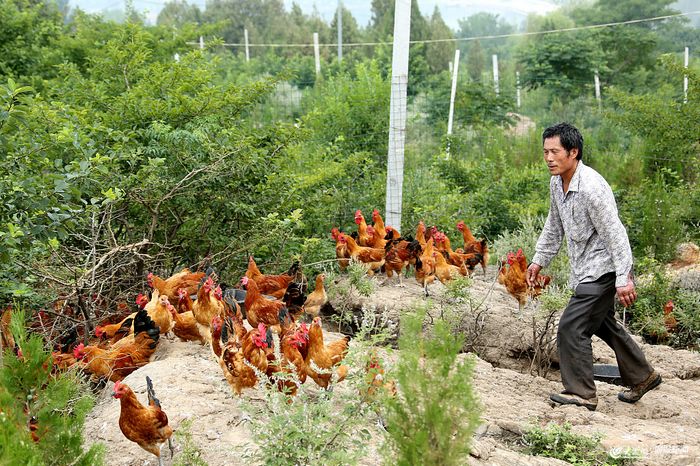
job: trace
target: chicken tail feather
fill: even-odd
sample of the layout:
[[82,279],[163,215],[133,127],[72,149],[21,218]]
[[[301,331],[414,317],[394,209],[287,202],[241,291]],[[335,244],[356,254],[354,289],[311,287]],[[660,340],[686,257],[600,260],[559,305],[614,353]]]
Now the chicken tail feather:
[[161,407],[160,402],[156,397],[155,394],[152,381],[149,376],[146,376],[147,388],[147,392],[149,404],[151,406],[155,406],[159,408]]

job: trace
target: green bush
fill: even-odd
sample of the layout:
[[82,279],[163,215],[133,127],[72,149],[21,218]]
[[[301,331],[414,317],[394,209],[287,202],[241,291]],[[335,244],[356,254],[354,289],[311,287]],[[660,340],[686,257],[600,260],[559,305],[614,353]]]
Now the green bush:
[[[663,343],[679,348],[700,348],[700,291],[680,288],[672,279],[666,270],[664,265],[651,257],[647,257],[639,261],[635,268],[637,272],[637,300],[629,310],[630,316],[630,329],[652,343]],[[673,304],[672,316],[676,321],[676,327],[668,330],[664,313],[664,308],[670,300]]]
[[463,465],[469,454],[471,437],[479,422],[479,409],[476,397],[472,390],[471,380],[474,361],[469,358],[457,360],[463,341],[452,333],[445,322],[437,321],[430,335],[423,331],[424,310],[403,317],[399,347],[399,359],[395,371],[399,388],[397,396],[386,400],[385,410],[388,449],[385,451],[388,463],[402,465]]
[[568,462],[576,466],[597,466],[632,465],[636,460],[641,458],[640,453],[634,450],[629,450],[625,452],[618,452],[614,455],[605,452],[601,445],[601,436],[597,434],[591,437],[576,434],[571,431],[571,425],[567,423],[560,425],[556,423],[549,423],[544,428],[536,426],[529,427],[523,435],[523,442],[527,448],[528,453],[535,456],[541,456],[555,458]]
[[[681,183],[674,174],[664,170],[666,176],[658,174],[652,179],[645,179],[637,189],[627,194],[620,208],[623,221],[627,227],[631,245],[636,256],[643,256],[649,254],[659,260],[666,261],[673,258],[677,245],[685,240],[687,228],[685,220],[694,215],[690,210],[694,208],[691,203],[678,201],[688,195],[688,187]],[[675,182],[667,181],[676,178]]]

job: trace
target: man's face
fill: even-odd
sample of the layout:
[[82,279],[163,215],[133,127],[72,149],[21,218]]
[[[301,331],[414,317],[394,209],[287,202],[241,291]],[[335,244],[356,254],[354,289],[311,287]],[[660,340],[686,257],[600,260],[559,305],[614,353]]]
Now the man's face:
[[578,154],[578,149],[574,148],[569,151],[567,151],[561,144],[559,135],[546,139],[544,141],[543,147],[544,159],[549,169],[551,175],[561,175],[571,171],[572,173],[574,171],[577,164],[576,158]]

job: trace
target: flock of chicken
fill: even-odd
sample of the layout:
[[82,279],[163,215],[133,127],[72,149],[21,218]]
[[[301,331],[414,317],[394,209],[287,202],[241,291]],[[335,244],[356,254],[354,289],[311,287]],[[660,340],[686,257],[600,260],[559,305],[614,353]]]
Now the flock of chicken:
[[444,284],[460,275],[465,276],[473,273],[475,266],[481,264],[485,274],[488,258],[488,247],[485,239],[477,240],[462,220],[456,225],[464,239],[464,247],[453,251],[449,237],[434,226],[428,230],[422,220],[418,225],[415,237],[401,235],[396,229],[389,226],[385,227],[380,213],[375,209],[372,214],[373,225],[368,225],[360,209],[355,212],[355,222],[358,227],[357,231],[348,235],[337,228],[332,229],[331,234],[336,243],[336,256],[341,270],[345,269],[352,260],[365,265],[369,275],[385,271],[388,280],[396,273],[399,280],[398,286],[403,286],[402,271],[412,266],[415,270],[415,278],[423,286],[426,297],[428,294],[428,285],[437,279]]
[[[237,395],[261,382],[265,382],[293,396],[308,377],[321,387],[327,388],[331,382],[340,382],[347,376],[348,367],[340,364],[348,349],[348,337],[325,344],[319,311],[327,302],[323,274],[317,275],[315,289],[306,297],[306,283],[296,261],[286,274],[262,275],[251,255],[245,276],[240,280],[240,288],[230,288],[217,283],[213,271],[195,272],[185,269],[166,280],[149,273],[147,282],[152,291],[150,299],[141,293],[135,300],[140,309],[116,323],[95,327],[95,339],[88,345],[80,343],[70,351],[52,353],[51,363],[57,372],[74,366],[88,374],[93,382],[115,381],[113,396],[121,401],[120,428],[126,437],[160,458],[160,447],[173,434],[148,379],[149,405],[142,405],[129,387],[121,382],[124,377],[148,363],[163,335],[171,332],[182,340],[208,344],[227,381]],[[310,318],[312,323],[300,322],[303,316]],[[2,320],[9,320],[9,310]],[[18,357],[22,357],[20,348],[16,350]]]
[[[352,260],[364,264],[370,276],[383,271],[390,280],[396,272],[399,279],[398,286],[403,286],[402,271],[412,266],[415,270],[415,278],[424,288],[425,295],[429,296],[428,285],[436,279],[443,283],[449,282],[460,275],[464,276],[472,274],[476,266],[480,264],[485,274],[489,255],[488,245],[485,239],[476,239],[467,225],[462,221],[457,222],[457,229],[463,236],[463,247],[453,250],[448,236],[436,227],[426,228],[424,222],[420,221],[414,238],[410,236],[402,237],[398,231],[390,226],[385,226],[378,210],[374,209],[372,216],[373,225],[367,224],[361,210],[357,210],[355,214],[356,231],[348,235],[337,228],[332,228],[331,235],[336,243],[336,256],[341,270],[345,269]],[[533,288],[528,286],[525,279],[527,261],[521,249],[516,253],[509,252],[506,260],[499,261],[498,281],[517,299],[521,311],[529,297],[537,297],[551,280],[550,276],[541,275],[537,284]]]

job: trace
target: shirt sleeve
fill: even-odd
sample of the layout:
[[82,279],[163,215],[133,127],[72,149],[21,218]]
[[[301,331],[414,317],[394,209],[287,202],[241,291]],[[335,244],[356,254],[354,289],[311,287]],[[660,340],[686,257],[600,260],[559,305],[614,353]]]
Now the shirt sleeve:
[[615,269],[616,276],[615,287],[622,287],[628,285],[628,277],[632,269],[633,258],[627,232],[619,217],[613,193],[608,187],[603,195],[589,195],[587,204],[589,217],[592,223],[611,256]]
[[550,182],[550,205],[549,212],[542,231],[536,245],[536,253],[531,261],[543,267],[547,267],[559,250],[561,246],[564,231],[562,223],[554,197],[553,192],[553,182]]

